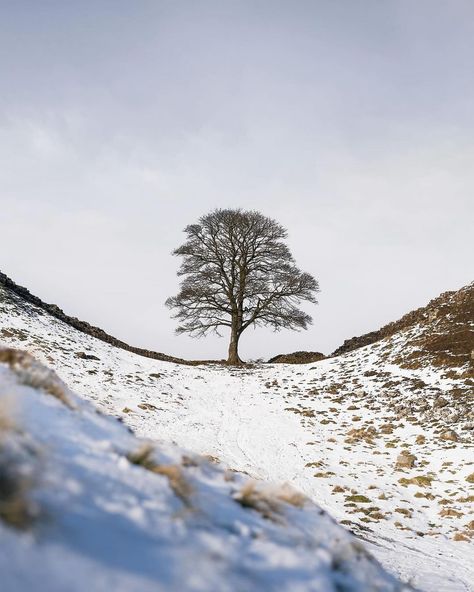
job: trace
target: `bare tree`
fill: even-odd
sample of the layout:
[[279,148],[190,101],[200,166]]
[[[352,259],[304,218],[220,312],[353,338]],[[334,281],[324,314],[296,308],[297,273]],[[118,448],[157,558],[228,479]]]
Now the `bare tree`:
[[184,229],[188,240],[172,253],[183,258],[178,274],[183,277],[179,293],[165,302],[167,306],[175,310],[174,316],[180,323],[176,330],[177,334],[186,333],[198,337],[214,332],[220,335],[220,329],[227,326],[230,330],[230,341],[228,353],[228,364],[239,364],[238,344],[241,334],[250,326],[269,326],[276,330],[284,328],[296,330],[306,329],[313,319],[298,307],[302,301],[317,303],[315,295],[319,290],[318,283],[310,274],[301,272],[296,266],[287,245],[283,242],[288,233],[280,224],[256,211],[244,211],[240,209],[218,209],[200,218],[197,224],[189,225]]

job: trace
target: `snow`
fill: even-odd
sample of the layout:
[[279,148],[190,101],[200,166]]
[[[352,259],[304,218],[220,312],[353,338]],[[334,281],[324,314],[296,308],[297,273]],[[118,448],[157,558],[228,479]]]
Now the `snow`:
[[[402,591],[402,586],[370,557],[354,538],[311,502],[297,497],[296,506],[284,501],[292,496],[283,490],[250,484],[247,477],[224,469],[174,446],[163,443],[147,449],[156,467],[175,467],[186,486],[185,494],[173,485],[172,472],[156,473],[130,461],[131,455],[143,446],[120,422],[97,413],[92,405],[81,400],[64,387],[69,407],[49,393],[43,369],[31,360],[23,358],[19,364],[0,364],[0,409],[9,416],[9,423],[0,430],[0,481],[22,464],[16,479],[21,479],[26,472],[37,475],[23,495],[34,508],[28,523],[22,530],[0,523],[2,592],[21,592],[34,589],[51,592],[76,591],[219,591],[252,590],[304,592],[369,591]],[[255,494],[254,509],[238,502],[239,495],[247,487]],[[0,516],[5,513],[0,495]],[[260,507],[270,508],[265,518]]]
[[[403,334],[336,358],[304,366],[264,365],[248,369],[231,369],[219,366],[181,366],[140,357],[84,335],[30,306],[26,309],[7,299],[1,324],[14,335],[2,340],[26,349],[57,371],[64,381],[105,413],[120,418],[140,436],[156,441],[178,463],[173,445],[221,460],[221,464],[271,484],[290,483],[357,535],[359,541],[394,575],[424,591],[474,591],[473,544],[466,525],[473,520],[472,490],[465,478],[473,472],[472,438],[466,424],[457,443],[438,441],[436,424],[423,417],[411,422],[394,412],[400,401],[415,406],[442,393],[448,398],[457,381],[429,365],[411,371],[394,363],[404,347]],[[330,579],[323,582],[320,564],[314,565],[313,551],[303,558],[292,553],[292,544],[303,535],[303,546],[321,529],[319,512],[310,520],[302,510],[302,520],[291,518],[291,528],[301,529],[283,548],[275,525],[263,520],[263,528],[273,528],[265,549],[248,534],[251,525],[243,521],[239,536],[247,536],[245,545],[234,543],[235,577],[226,588],[220,579],[213,583],[201,578],[178,580],[188,560],[175,556],[177,574],[170,574],[176,589],[254,589],[331,590]],[[65,483],[94,453],[82,450],[86,442],[95,449],[100,440],[100,454],[84,472],[92,490],[104,478],[104,490],[94,491],[95,510],[122,517],[116,528],[127,531],[128,520],[142,527],[129,533],[139,549],[151,534],[140,529],[157,519],[159,505],[147,480],[157,481],[157,475],[129,479],[139,468],[129,467],[122,452],[132,444],[116,449],[124,438],[134,438],[113,421],[114,435],[97,432],[97,437],[80,440],[76,445],[62,434],[48,444],[48,449],[66,449],[60,463],[80,463],[67,469]],[[229,487],[219,466],[201,470],[213,476],[212,485],[201,476],[200,483],[212,497]],[[405,447],[418,458],[414,468],[400,471],[394,469],[396,458]],[[210,555],[227,548],[221,538],[201,534],[197,539]],[[225,501],[213,499],[206,508],[218,509],[222,519],[236,511],[234,499],[228,509],[229,489]],[[124,577],[113,589],[148,589],[125,569]],[[185,535],[174,521],[159,528],[170,533],[165,546]],[[110,583],[116,573],[109,564],[107,574],[101,558],[94,577]],[[329,521],[323,528],[326,542],[339,538],[342,528]],[[433,477],[428,488],[399,482],[421,475]],[[373,441],[349,435],[353,428],[375,429]],[[96,530],[91,516],[86,528],[74,534],[74,540],[87,540],[89,529]],[[62,491],[62,495],[80,497],[88,508],[90,495]],[[145,579],[163,582],[160,573],[144,570]],[[238,580],[242,571],[268,580]],[[78,359],[77,352],[95,355],[99,360]],[[450,508],[459,515],[439,517],[443,508]],[[80,529],[79,520],[69,519],[64,525]],[[195,539],[186,552],[195,561]],[[368,503],[347,499],[354,495],[367,497]],[[310,548],[319,548],[322,540],[311,539]],[[64,433],[77,431],[77,418],[74,427],[65,425]],[[109,543],[120,539],[118,532],[111,532]],[[162,511],[169,511],[170,498],[161,504]],[[223,559],[228,574],[231,551]],[[413,385],[422,379],[425,386],[420,392]],[[69,547],[68,538],[63,534],[62,547]],[[116,459],[109,468],[103,457]],[[81,407],[81,417],[94,415]],[[118,485],[116,498],[109,480]],[[419,435],[425,436],[426,443],[416,443]],[[35,424],[39,408],[29,418]],[[129,562],[148,563],[135,556]],[[454,540],[458,533],[465,534],[465,540]],[[78,488],[82,479],[71,478]],[[106,519],[93,515],[100,525]],[[93,416],[96,424],[107,420]],[[246,547],[252,539],[252,551]]]

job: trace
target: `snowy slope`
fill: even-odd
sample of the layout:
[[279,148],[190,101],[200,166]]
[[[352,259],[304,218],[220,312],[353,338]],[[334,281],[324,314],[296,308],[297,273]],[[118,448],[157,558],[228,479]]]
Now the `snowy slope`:
[[403,587],[368,556],[360,544],[317,507],[293,491],[253,485],[246,477],[223,469],[171,445],[149,445],[141,443],[117,421],[98,414],[92,406],[74,395],[54,374],[20,351],[0,349],[0,557],[1,591],[9,592],[36,590],[48,592],[81,591],[231,591],[242,590],[315,591],[400,591]]
[[119,349],[81,333],[4,291],[0,314],[1,340],[29,350],[57,371],[68,384],[108,414],[119,416],[140,435],[169,442],[219,459],[231,467],[270,482],[290,482],[353,531],[389,570],[426,591],[473,591],[473,488],[468,478],[474,471],[472,433],[472,383],[470,365],[462,358],[448,370],[416,354],[416,364],[408,363],[426,331],[426,324],[414,324],[385,339],[338,357],[305,366],[272,365],[242,370],[208,366],[187,367],[146,359]]

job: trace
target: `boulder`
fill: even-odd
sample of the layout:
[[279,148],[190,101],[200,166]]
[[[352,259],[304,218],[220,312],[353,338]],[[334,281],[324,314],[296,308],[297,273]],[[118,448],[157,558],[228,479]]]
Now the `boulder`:
[[449,429],[444,431],[439,435],[440,439],[444,441],[449,441],[458,442],[460,439],[459,435],[453,430]]
[[395,469],[409,468],[413,468],[417,459],[417,457],[406,450],[403,450],[398,456],[396,460]]
[[436,398],[433,404],[433,407],[436,408],[442,408],[447,406],[448,404],[448,402],[444,397],[440,396]]

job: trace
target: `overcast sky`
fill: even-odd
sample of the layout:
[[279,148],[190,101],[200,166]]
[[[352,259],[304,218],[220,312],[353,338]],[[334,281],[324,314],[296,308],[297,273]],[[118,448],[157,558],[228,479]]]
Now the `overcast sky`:
[[248,330],[242,339],[242,356],[250,358],[303,349],[330,352],[346,338],[377,328],[447,290],[459,288],[473,280],[474,158],[474,4],[473,0],[324,0],[300,1],[112,0],[50,1],[0,0],[0,269],[39,296],[133,344],[184,357],[225,357],[226,339],[177,337],[164,300],[178,291],[177,261],[170,252],[184,240],[183,228],[217,206],[258,209],[289,228],[289,244],[299,266],[321,281],[320,305],[306,308],[314,317],[314,326],[302,333]]

